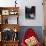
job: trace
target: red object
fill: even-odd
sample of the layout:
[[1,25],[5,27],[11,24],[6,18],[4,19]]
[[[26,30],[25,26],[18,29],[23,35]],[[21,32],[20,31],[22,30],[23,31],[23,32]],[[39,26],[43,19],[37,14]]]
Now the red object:
[[[36,37],[37,36],[35,32],[34,32],[32,28],[28,28],[30,29],[26,29],[28,30],[26,31],[21,43],[22,46],[26,46],[25,39],[29,39],[28,38],[33,36]],[[34,46],[41,46],[39,42]]]

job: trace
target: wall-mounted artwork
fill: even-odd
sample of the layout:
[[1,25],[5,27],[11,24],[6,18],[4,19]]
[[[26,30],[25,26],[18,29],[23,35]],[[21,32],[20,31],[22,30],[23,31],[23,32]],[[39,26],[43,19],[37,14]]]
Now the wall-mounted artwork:
[[32,8],[25,7],[25,17],[28,19],[35,19],[35,6],[30,7]]
[[9,10],[2,10],[2,15],[9,15]]

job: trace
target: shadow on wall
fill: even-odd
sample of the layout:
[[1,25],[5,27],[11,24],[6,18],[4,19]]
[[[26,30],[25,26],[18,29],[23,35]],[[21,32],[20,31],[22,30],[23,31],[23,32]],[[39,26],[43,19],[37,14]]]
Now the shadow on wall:
[[38,38],[41,43],[43,43],[43,32],[42,34],[43,30],[42,32],[42,26],[21,26],[20,29],[19,35],[20,43],[23,37],[25,32],[28,28],[32,28],[34,31],[35,32],[36,32]]

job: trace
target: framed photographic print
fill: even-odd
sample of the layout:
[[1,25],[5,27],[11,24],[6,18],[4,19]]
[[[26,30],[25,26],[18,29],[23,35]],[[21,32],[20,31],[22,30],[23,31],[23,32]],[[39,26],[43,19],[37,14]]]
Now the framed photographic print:
[[2,15],[9,15],[9,10],[2,10]]
[[18,12],[15,10],[11,10],[9,11],[10,13],[8,14],[12,15],[16,15]]
[[12,11],[10,11],[10,15],[14,15],[14,12]]
[[25,17],[28,19],[35,19],[35,6],[30,7],[32,8],[25,7]]

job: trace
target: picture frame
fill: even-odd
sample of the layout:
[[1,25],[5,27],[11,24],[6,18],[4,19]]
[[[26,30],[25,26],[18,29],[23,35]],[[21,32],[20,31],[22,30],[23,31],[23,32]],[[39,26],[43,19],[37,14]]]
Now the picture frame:
[[11,15],[16,15],[18,12],[15,10],[10,10],[9,13]]
[[2,10],[2,15],[9,15],[9,10]]
[[28,19],[35,19],[35,15],[36,17],[35,12],[36,14],[35,10],[35,6],[31,6],[31,8],[28,8],[26,5],[25,10],[25,18]]

